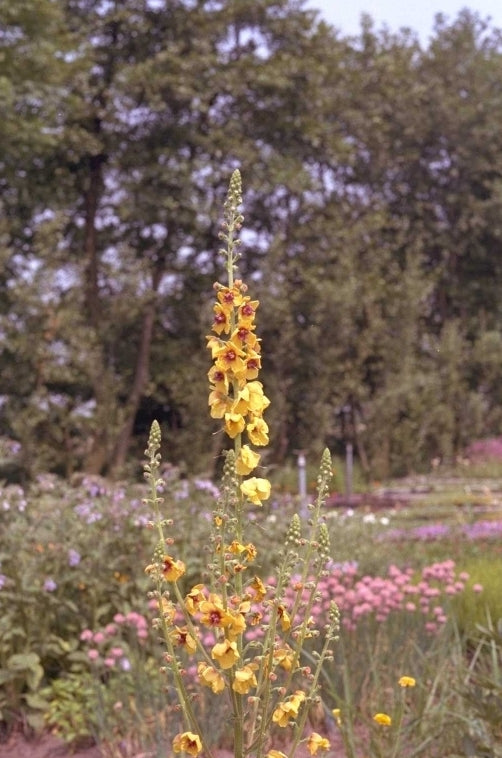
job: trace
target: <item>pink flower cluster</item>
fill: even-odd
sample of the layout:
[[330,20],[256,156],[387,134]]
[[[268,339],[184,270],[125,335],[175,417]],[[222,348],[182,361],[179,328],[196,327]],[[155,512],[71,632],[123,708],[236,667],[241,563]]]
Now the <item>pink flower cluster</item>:
[[[334,564],[327,575],[321,579],[318,589],[321,600],[312,608],[312,615],[318,628],[326,623],[331,601],[335,600],[341,612],[341,623],[349,631],[354,631],[366,618],[383,624],[392,614],[403,613],[418,615],[427,633],[435,634],[447,620],[446,604],[449,598],[464,591],[469,576],[465,571],[457,574],[454,560],[446,560],[424,567],[419,574],[412,568],[401,569],[394,565],[389,566],[386,576],[361,575],[356,563]],[[292,577],[284,604],[288,613],[293,606],[299,577]],[[248,632],[247,639],[254,639],[261,636],[261,630],[256,628]],[[482,592],[482,586],[477,584],[472,587],[473,592]],[[268,583],[273,587],[273,579]]]
[[381,623],[385,621],[391,614],[399,612],[419,613],[424,621],[426,632],[433,634],[448,620],[445,605],[446,598],[462,592],[469,577],[465,572],[456,574],[454,561],[447,560],[424,567],[418,577],[414,569],[408,568],[403,570],[394,565],[389,566],[386,576],[359,576],[356,564],[347,564],[333,568],[320,583],[321,603],[315,607],[314,613],[318,622],[328,613],[330,600],[335,600],[341,611],[342,623],[348,631],[354,631],[362,619],[370,617]]
[[83,630],[80,635],[80,640],[88,645],[87,656],[90,661],[96,664],[101,664],[110,669],[117,667],[125,671],[129,670],[131,666],[126,650],[117,641],[125,631],[133,634],[135,639],[142,645],[149,636],[148,621],[142,614],[132,611],[126,614],[117,613],[113,618],[113,622],[96,631],[89,629]]

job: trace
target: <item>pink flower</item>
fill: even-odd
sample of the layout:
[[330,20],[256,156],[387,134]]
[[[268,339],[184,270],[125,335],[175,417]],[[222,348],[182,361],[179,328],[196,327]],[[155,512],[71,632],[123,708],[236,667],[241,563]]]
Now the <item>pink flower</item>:
[[477,583],[475,583],[472,588],[475,593],[480,593],[483,591],[483,587],[481,584]]
[[96,632],[93,637],[94,643],[99,644],[105,641],[105,634],[102,632]]
[[93,633],[90,629],[86,629],[81,632],[80,636],[80,640],[87,642],[93,639]]
[[99,651],[96,649],[89,649],[87,653],[89,660],[94,661],[98,659],[99,657]]

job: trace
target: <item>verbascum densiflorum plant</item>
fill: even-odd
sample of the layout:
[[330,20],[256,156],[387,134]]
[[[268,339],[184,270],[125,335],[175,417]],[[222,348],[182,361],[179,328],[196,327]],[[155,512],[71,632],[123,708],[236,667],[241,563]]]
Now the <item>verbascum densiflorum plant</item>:
[[315,501],[310,505],[310,518],[303,523],[296,514],[289,525],[274,579],[265,581],[254,567],[259,565],[259,550],[246,536],[249,513],[270,498],[271,484],[261,473],[259,448],[268,445],[269,431],[264,417],[269,401],[259,380],[261,352],[255,321],[259,303],[247,294],[249,288],[235,276],[239,247],[238,233],[242,225],[240,172],[233,172],[225,204],[221,235],[227,282],[215,284],[214,318],[208,344],[213,362],[208,374],[210,416],[221,421],[222,430],[231,444],[224,454],[223,478],[208,537],[208,579],[183,592],[180,587],[187,567],[177,556],[171,522],[161,514],[163,480],[160,475],[160,426],[154,421],[149,435],[145,476],[149,484],[147,503],[154,509],[157,543],[151,564],[146,569],[154,583],[153,597],[159,613],[153,622],[164,645],[163,669],[179,702],[179,728],[172,745],[175,753],[210,756],[216,748],[213,724],[204,722],[203,693],[218,699],[219,711],[227,716],[235,758],[292,756],[302,742],[312,755],[330,749],[329,739],[307,729],[308,712],[321,704],[320,675],[339,630],[339,613],[333,602],[326,627],[317,629],[312,610],[320,600],[318,586],[329,557],[329,539],[322,512],[332,475],[329,451],[322,456]]

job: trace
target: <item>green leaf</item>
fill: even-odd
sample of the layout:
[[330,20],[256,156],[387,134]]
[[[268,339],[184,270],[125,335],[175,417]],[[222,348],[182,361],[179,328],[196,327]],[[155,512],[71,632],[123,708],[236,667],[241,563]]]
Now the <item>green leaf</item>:
[[49,702],[38,693],[26,693],[24,696],[24,700],[29,707],[38,710],[45,710],[49,707]]

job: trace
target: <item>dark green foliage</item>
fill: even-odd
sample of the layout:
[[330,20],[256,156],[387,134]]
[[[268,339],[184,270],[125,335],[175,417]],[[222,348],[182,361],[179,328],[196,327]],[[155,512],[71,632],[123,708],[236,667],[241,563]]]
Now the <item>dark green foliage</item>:
[[238,165],[243,175],[245,228],[240,274],[251,281],[261,301],[259,331],[263,341],[264,371],[274,435],[268,462],[282,462],[301,448],[314,458],[327,443],[339,453],[350,440],[368,478],[424,469],[433,457],[452,458],[474,437],[498,434],[501,420],[499,375],[502,189],[501,96],[502,52],[500,34],[465,10],[450,26],[440,19],[427,50],[411,35],[376,32],[367,18],[358,40],[344,40],[292,0],[143,2],[99,3],[92,0],[23,0],[0,9],[2,67],[0,145],[0,315],[2,390],[0,431],[22,442],[25,468],[31,474],[48,469],[69,475],[76,470],[119,474],[144,446],[144,431],[157,415],[169,441],[170,458],[196,471],[218,469],[219,437],[210,452],[204,443],[213,428],[207,415],[204,338],[211,320],[211,284],[219,276],[217,220],[230,173]]

